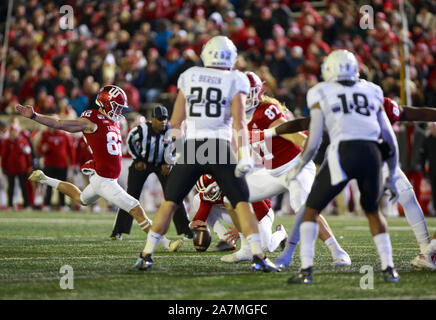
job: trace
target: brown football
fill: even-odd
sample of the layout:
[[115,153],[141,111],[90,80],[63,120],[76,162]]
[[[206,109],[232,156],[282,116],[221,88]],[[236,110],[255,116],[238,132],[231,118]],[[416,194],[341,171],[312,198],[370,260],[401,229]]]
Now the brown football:
[[193,230],[194,234],[193,241],[194,246],[197,251],[202,252],[206,251],[210,245],[211,241],[211,234],[207,226],[201,226]]

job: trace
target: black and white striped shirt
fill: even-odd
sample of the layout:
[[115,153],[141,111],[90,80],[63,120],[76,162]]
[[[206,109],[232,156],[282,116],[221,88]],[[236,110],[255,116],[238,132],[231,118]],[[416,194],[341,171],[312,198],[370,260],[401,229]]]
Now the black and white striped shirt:
[[142,161],[148,164],[154,164],[155,166],[159,166],[163,164],[173,164],[173,157],[171,153],[172,143],[169,127],[168,125],[165,130],[160,133],[156,133],[153,131],[151,122],[146,122],[145,124],[141,124],[135,127],[128,133],[127,140],[128,153],[131,155],[134,161]]

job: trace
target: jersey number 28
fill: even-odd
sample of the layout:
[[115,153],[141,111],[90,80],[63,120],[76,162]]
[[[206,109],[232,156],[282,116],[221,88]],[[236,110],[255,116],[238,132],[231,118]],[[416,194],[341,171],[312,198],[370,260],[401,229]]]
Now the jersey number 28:
[[207,88],[205,96],[206,101],[204,105],[204,109],[200,108],[199,104],[203,101],[203,87],[191,87],[191,93],[192,97],[195,93],[196,96],[191,98],[189,101],[190,106],[189,111],[189,117],[203,117],[204,115],[207,117],[213,117],[217,118],[221,116],[221,103],[222,93],[220,89],[211,87]]

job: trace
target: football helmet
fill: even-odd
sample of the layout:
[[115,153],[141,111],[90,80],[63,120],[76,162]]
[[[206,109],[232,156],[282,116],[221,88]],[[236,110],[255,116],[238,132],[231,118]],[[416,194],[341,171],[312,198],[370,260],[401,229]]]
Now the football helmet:
[[262,95],[265,89],[264,84],[264,83],[255,73],[251,72],[247,72],[245,73],[249,80],[250,84],[250,89],[246,102],[246,111],[252,110],[258,106],[262,98]]
[[122,111],[124,108],[128,108],[127,102],[127,98],[126,94],[120,87],[113,85],[108,85],[100,89],[95,102],[107,116],[109,118],[114,121],[118,121],[122,115]]
[[218,200],[221,196],[222,193],[217,183],[211,175],[205,174],[200,177],[197,181],[195,187],[196,191],[203,194],[203,199],[207,200],[208,201],[214,201]]
[[343,80],[356,81],[359,79],[359,65],[357,60],[354,54],[347,50],[341,49],[332,51],[327,57],[322,65],[322,70],[321,70],[324,81],[339,81]]
[[237,50],[235,46],[232,41],[228,38],[224,36],[216,36],[212,38],[204,45],[200,56],[204,66],[207,67],[219,67],[228,68],[232,69],[236,60],[237,56]]

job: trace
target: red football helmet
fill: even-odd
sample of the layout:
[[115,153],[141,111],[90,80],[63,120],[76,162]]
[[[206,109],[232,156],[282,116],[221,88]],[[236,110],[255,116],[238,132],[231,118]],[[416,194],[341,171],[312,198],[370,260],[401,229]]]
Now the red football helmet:
[[221,196],[222,193],[217,183],[211,175],[202,175],[196,183],[195,187],[197,191],[198,192],[203,194],[203,198],[206,200],[210,201],[214,201],[218,200]]
[[246,74],[250,82],[250,89],[246,102],[246,111],[248,111],[258,106],[262,98],[262,95],[265,89],[264,84],[264,83],[255,73],[251,72],[247,72],[244,74]]
[[114,121],[118,121],[122,114],[123,108],[128,108],[127,102],[127,98],[126,94],[120,87],[113,85],[109,85],[102,87],[99,92],[96,99],[96,103],[105,113],[108,117]]

